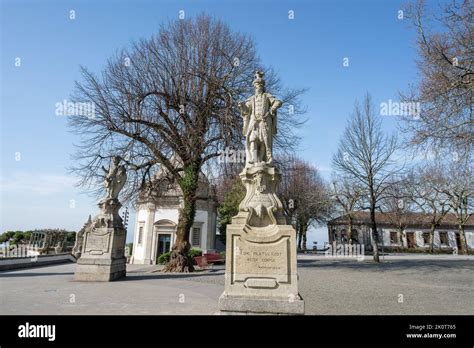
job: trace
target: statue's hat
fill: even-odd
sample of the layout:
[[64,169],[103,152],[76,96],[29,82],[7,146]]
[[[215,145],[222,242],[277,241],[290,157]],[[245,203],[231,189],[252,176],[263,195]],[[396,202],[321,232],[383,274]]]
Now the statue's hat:
[[255,81],[254,79],[253,84],[254,86],[259,85],[265,86],[265,80],[263,78],[264,73],[261,71],[256,71],[255,74]]

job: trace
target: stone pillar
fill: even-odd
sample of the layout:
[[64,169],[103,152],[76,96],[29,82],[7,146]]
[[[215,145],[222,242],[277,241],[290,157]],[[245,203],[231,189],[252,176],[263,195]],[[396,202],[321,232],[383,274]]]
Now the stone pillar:
[[147,205],[148,214],[144,230],[145,234],[143,242],[144,250],[144,264],[154,264],[155,260],[152,259],[152,251],[154,247],[152,243],[153,243],[154,226],[155,212],[156,207],[155,204],[149,203]]
[[276,194],[276,187],[280,179],[280,175],[274,167],[265,164],[245,168],[240,176],[246,188],[246,195],[239,207],[239,213],[227,227],[225,289],[219,300],[219,309],[225,313],[239,313],[304,314],[304,302],[298,292],[298,283],[296,252],[296,233],[292,226],[287,224],[282,212],[282,205]]
[[117,199],[104,199],[99,204],[101,211],[92,221],[89,225],[85,226],[81,255],[78,260],[74,279],[80,281],[111,281],[126,277],[126,260],[125,253],[126,231],[123,225],[122,219],[119,214],[119,209],[121,205]]

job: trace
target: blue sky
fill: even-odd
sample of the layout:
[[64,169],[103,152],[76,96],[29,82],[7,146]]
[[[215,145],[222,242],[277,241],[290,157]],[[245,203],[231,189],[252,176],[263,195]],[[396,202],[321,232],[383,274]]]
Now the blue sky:
[[[0,231],[58,227],[73,230],[79,230],[89,215],[97,213],[94,199],[73,185],[78,180],[67,173],[77,140],[67,127],[66,116],[55,116],[55,104],[69,98],[79,74],[79,65],[99,73],[106,61],[117,50],[140,38],[146,38],[156,32],[163,21],[177,19],[180,9],[189,17],[204,12],[222,19],[234,30],[252,35],[263,63],[276,69],[287,87],[309,87],[303,99],[308,111],[308,122],[300,132],[303,139],[299,155],[317,166],[325,177],[329,178],[331,159],[356,99],[361,99],[367,91],[371,93],[376,106],[389,99],[398,100],[398,93],[417,80],[414,32],[406,20],[398,20],[398,11],[404,8],[405,1],[354,0],[312,1],[208,1],[202,0],[180,1],[48,1],[1,0],[1,192],[1,212]],[[388,133],[397,130],[395,117],[384,117],[383,124]],[[327,240],[325,228],[311,233],[310,240]],[[128,240],[132,239],[131,230],[135,217],[132,213],[129,228]],[[344,57],[349,58],[349,67],[342,66]],[[75,11],[76,19],[69,19],[71,9]],[[290,10],[294,11],[294,19],[287,18]],[[21,66],[15,66],[16,58],[21,58]],[[437,8],[435,1],[428,5]]]

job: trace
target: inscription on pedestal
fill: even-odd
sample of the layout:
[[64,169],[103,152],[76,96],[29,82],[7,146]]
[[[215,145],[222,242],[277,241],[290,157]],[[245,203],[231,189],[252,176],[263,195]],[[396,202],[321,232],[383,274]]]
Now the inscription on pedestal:
[[267,243],[259,243],[247,241],[238,236],[234,236],[233,251],[233,270],[232,275],[233,281],[245,281],[249,278],[257,278],[259,277],[272,278],[279,282],[288,282],[290,274],[288,246],[288,237],[284,237],[275,242]]
[[271,199],[269,194],[256,194],[250,199],[249,203],[253,203],[262,204],[266,206],[271,206],[273,203]]
[[109,252],[110,233],[106,233],[101,235],[92,233],[89,233],[85,242],[85,252],[90,252],[91,254],[98,255]]

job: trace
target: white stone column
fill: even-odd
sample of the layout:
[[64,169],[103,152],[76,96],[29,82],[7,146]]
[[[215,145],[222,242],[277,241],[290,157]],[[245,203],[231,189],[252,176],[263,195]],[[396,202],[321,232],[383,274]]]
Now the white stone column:
[[147,206],[148,213],[144,230],[145,235],[143,239],[144,255],[144,264],[153,264],[152,255],[151,253],[152,251],[153,234],[156,205],[150,202]]
[[158,240],[157,235],[158,233],[154,226],[153,225],[152,232],[151,253],[151,264],[156,264],[157,250],[157,244]]

